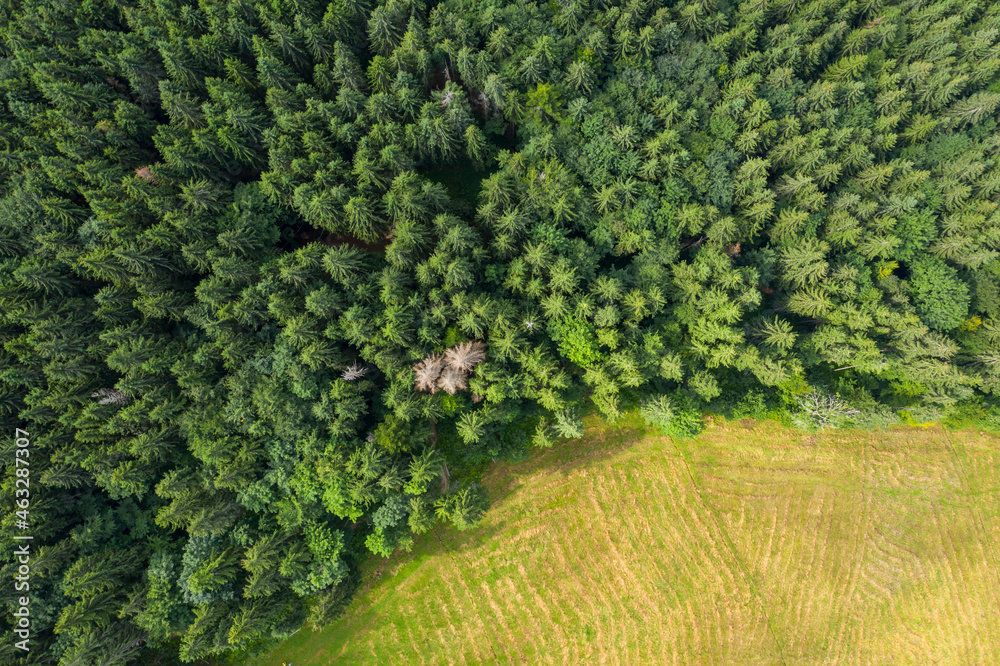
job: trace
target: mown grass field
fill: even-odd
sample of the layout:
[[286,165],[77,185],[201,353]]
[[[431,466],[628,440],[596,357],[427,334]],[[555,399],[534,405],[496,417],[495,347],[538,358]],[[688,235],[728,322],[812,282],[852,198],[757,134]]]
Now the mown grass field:
[[695,440],[679,441],[657,436],[631,421],[614,429],[589,421],[587,438],[538,453],[519,465],[497,465],[486,480],[495,504],[480,528],[464,533],[444,529],[424,536],[411,554],[369,563],[364,587],[343,618],[319,633],[304,629],[254,664],[303,666],[337,664],[660,664],[683,663],[754,664],[991,664],[1000,658],[1000,437],[909,428],[886,433],[842,432],[811,436],[782,428],[777,423],[745,421],[712,427]]

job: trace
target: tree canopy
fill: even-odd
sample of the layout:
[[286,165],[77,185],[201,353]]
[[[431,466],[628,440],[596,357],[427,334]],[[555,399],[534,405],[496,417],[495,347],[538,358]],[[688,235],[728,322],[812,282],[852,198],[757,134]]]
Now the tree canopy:
[[[332,616],[353,593],[360,557],[388,556],[437,524],[474,527],[490,499],[477,483],[488,463],[582,434],[581,414],[593,408],[611,422],[635,408],[673,435],[696,432],[698,408],[754,394],[847,415],[852,410],[819,389],[889,408],[939,409],[1000,395],[1000,3],[943,1],[507,0],[0,0],[0,407],[6,428],[31,432],[32,650],[27,656],[4,643],[4,658],[55,664],[126,664],[146,649],[174,646],[183,661],[249,650]],[[5,579],[16,573],[13,513],[7,512],[1,544]],[[5,436],[3,496],[14,506],[13,439]],[[0,596],[11,611],[18,595],[7,585]]]

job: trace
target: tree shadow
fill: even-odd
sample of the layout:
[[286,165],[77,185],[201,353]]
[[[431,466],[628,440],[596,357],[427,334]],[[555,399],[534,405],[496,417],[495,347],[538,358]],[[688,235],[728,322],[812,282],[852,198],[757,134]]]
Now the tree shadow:
[[496,462],[488,471],[481,483],[487,490],[491,504],[480,526],[463,532],[446,525],[437,528],[441,548],[453,552],[463,552],[493,540],[510,527],[511,519],[490,520],[490,511],[517,490],[524,480],[544,475],[565,479],[584,468],[598,465],[649,438],[664,438],[659,433],[648,428],[636,417],[625,417],[616,425],[609,425],[600,421],[597,417],[588,417],[585,421],[587,426],[584,436],[578,439],[557,441],[552,447],[534,451],[528,459],[516,462]]

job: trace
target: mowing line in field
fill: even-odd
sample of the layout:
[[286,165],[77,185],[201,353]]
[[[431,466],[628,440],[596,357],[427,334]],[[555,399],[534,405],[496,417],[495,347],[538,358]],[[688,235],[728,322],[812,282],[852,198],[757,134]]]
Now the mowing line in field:
[[[954,601],[955,611],[951,619],[957,618],[963,642],[968,650],[972,651],[976,643],[970,621],[976,614],[968,608],[969,594],[971,587],[961,558],[961,554],[956,546],[952,533],[952,521],[942,520],[935,510],[935,523],[942,541],[942,548],[947,555],[946,562],[952,579],[961,584],[949,586],[952,597]],[[973,515],[973,526],[975,520]]]
[[[487,625],[483,619],[483,612],[472,591],[462,574],[461,569],[454,572],[459,585],[460,586],[479,620],[484,634],[489,642],[491,650],[497,663],[500,663],[498,655],[496,653],[494,642],[499,646],[505,657],[505,663],[510,663],[512,660],[511,655],[508,651],[505,642],[493,623]],[[490,629],[492,628],[493,637],[490,636]]]
[[[475,654],[478,661],[484,661],[474,634],[469,633],[471,629],[470,623],[462,623],[460,614],[456,614],[457,610],[453,612],[453,607],[443,594],[434,600],[437,606],[437,613],[444,622],[444,628],[438,627],[438,633],[441,644],[457,644],[460,639],[465,638],[469,643],[471,651]],[[425,599],[425,609],[430,612],[426,617],[433,617],[434,609],[430,604],[432,597],[428,595]],[[454,615],[457,619],[459,625],[463,625],[464,632],[460,633],[451,619]]]
[[[734,596],[745,597],[748,603],[752,604],[753,591],[746,587],[746,582],[734,568],[734,561],[731,555],[727,557],[716,542],[717,537],[699,517],[697,500],[688,499],[693,493],[688,489],[690,478],[671,457],[661,450],[660,455],[665,464],[660,473],[663,488],[671,498],[674,514],[665,513],[668,507],[661,505],[664,517],[663,524],[669,528],[673,536],[673,542],[686,553],[680,564],[692,582],[713,580],[716,586],[708,591],[733,589]],[[690,619],[689,623],[695,642],[702,639],[698,613],[691,608],[692,599],[688,598],[682,604]],[[746,620],[752,630],[762,618],[752,611]],[[675,654],[688,655],[689,651],[675,649]],[[732,604],[726,604],[730,612],[735,610]],[[749,610],[746,605],[740,604],[739,608]],[[720,600],[713,597],[714,603],[718,604]],[[736,638],[733,633],[729,644]],[[683,533],[678,531],[678,527],[683,528]],[[669,479],[665,472],[672,474]],[[735,616],[734,621],[741,617]]]
[[[670,574],[663,565],[665,556],[674,557],[678,548],[676,539],[668,541],[668,535],[677,533],[674,527],[669,534],[665,527],[672,524],[665,519],[668,515],[665,502],[654,499],[649,508],[651,516],[663,516],[655,521],[661,528],[655,532],[656,544],[661,555],[657,562],[658,588],[660,592],[660,600],[654,602],[660,638],[666,636],[663,629],[665,621],[670,630],[670,635],[675,636],[673,616],[666,609],[680,607],[681,599],[676,586],[671,584]],[[662,663],[672,662],[677,663],[678,656],[673,642],[661,640],[660,653]],[[642,490],[644,497],[658,498],[655,478],[647,474]],[[651,645],[650,654],[652,656],[655,645]]]
[[[544,615],[546,624],[544,626],[551,629],[568,625],[568,617],[562,611],[561,607],[556,604],[567,623],[556,623],[548,606],[542,597],[531,583],[522,562],[517,562],[517,571],[519,578],[518,583],[528,591],[535,605],[539,607]],[[569,663],[568,643],[563,642],[563,655],[562,663]],[[522,604],[526,609],[528,604]],[[520,600],[520,593],[517,593]]]
[[[647,589],[654,585],[659,589],[663,589],[668,584],[659,561],[655,555],[669,552],[662,539],[662,535],[654,532],[647,519],[647,513],[639,505],[637,497],[651,498],[655,496],[646,486],[647,477],[636,475],[632,478],[623,471],[624,480],[622,484],[627,492],[616,496],[619,505],[626,504],[625,497],[630,498],[631,512],[626,509],[625,514],[635,519],[626,523],[626,533],[637,535],[624,541],[636,554],[638,564],[640,553],[643,561],[643,569],[649,576],[645,586],[640,590],[645,608],[642,613],[643,619],[644,652],[648,663],[653,660],[654,644],[653,618],[659,633],[655,634],[662,636],[663,612],[655,597],[651,597]],[[637,541],[641,547],[641,552],[630,546]],[[643,653],[637,645],[637,650]]]
[[[905,432],[817,435],[812,446],[802,436],[765,423],[753,437],[714,428],[693,443],[642,437],[623,450],[618,432],[584,455],[556,446],[525,467],[500,467],[488,483],[496,502],[478,532],[427,534],[417,546],[426,563],[368,585],[352,611],[334,628],[288,646],[297,666],[325,666],[329,664],[620,664],[641,666],[677,663],[763,664],[836,663],[993,663],[1000,650],[1000,629],[992,615],[1000,605],[1000,544],[979,542],[1000,535],[1000,513],[991,502],[1000,459],[986,443],[940,442],[943,433]],[[979,493],[989,499],[963,506]]]
[[[674,544],[678,544],[672,552],[664,547],[664,552],[674,553],[683,550],[685,556],[680,559],[680,564],[686,574],[692,576],[688,564],[695,562],[688,554],[687,546],[689,540],[679,538],[679,533],[671,518],[675,519],[680,515],[679,511],[672,516],[668,514],[665,502],[653,501],[653,505],[662,517],[660,524],[669,529]],[[659,614],[661,628],[665,619],[670,630],[669,634],[676,640],[669,642],[662,640],[661,652],[663,663],[667,662],[667,653],[671,656],[671,663],[678,663],[678,650],[675,642],[678,637],[679,629],[675,621],[676,613],[665,613],[661,610]],[[669,579],[663,579],[663,589],[672,596],[673,602],[670,608],[679,610],[682,606],[682,599],[675,586],[669,586]],[[670,485],[663,485],[667,492],[672,494]],[[648,496],[653,497],[652,488]],[[667,635],[661,631],[661,636]]]
[[[610,637],[606,637],[601,623],[597,620],[602,614],[595,609],[593,624],[595,628],[594,652],[599,657],[599,663],[607,663],[608,657],[607,647],[615,637],[622,635],[624,628],[625,609],[619,597],[603,585],[594,585],[588,589],[597,599],[600,607],[612,611],[610,619]],[[559,543],[570,543],[585,548],[583,552],[576,552],[577,568],[575,572],[583,576],[573,575],[571,578],[584,596],[588,595],[579,581],[579,576],[588,581],[600,581],[603,575],[612,570],[606,563],[606,556],[602,562],[597,556],[598,549],[589,543],[585,544],[582,540],[571,535],[569,531],[568,521],[564,521],[560,526]],[[593,527],[587,524],[588,534],[594,535]]]
[[[870,525],[872,511],[871,507],[873,495],[871,476],[875,473],[869,463],[868,442],[862,442],[860,447],[862,480],[860,492],[862,501],[862,508],[858,516],[857,527],[851,532],[852,554],[845,589],[846,593],[841,596],[839,628],[834,644],[838,659],[846,650],[847,644],[844,638],[845,632],[850,632],[849,616],[843,612],[847,608],[853,608],[858,581],[861,576],[864,560],[867,553],[867,536]],[[859,643],[856,639],[853,643],[856,657]]]
[[[717,547],[715,537],[697,515],[696,504],[688,501],[686,496],[691,493],[684,491],[690,479],[669,456],[664,455],[663,460],[668,463],[670,470],[675,476],[666,486],[668,492],[672,497],[675,491],[684,494],[685,498],[676,500],[679,505],[685,507],[686,511],[682,514],[674,517],[667,516],[663,519],[669,524],[680,518],[685,530],[684,538],[675,532],[675,540],[683,544],[700,544],[704,541],[705,547],[698,546],[702,557],[696,552],[690,558],[691,562],[698,563],[707,559],[709,564],[707,573],[714,574],[717,588],[721,590],[729,588],[742,593],[743,587],[740,583],[739,574],[733,571],[731,561]],[[691,617],[695,635],[699,636],[697,622],[698,616],[691,608],[689,600],[684,604]],[[703,572],[700,567],[691,576],[693,580],[698,580]],[[729,644],[733,645],[737,635],[730,630]],[[687,524],[688,517],[694,519],[696,530]],[[760,620],[752,613],[747,624]],[[752,591],[747,588],[746,593],[748,598],[752,597]],[[720,567],[728,582],[724,581],[720,573]],[[716,604],[714,610],[719,610]]]
[[[542,626],[536,618],[530,606],[524,602],[524,598],[516,588],[512,577],[506,576],[496,582],[496,592],[503,604],[501,614],[512,617],[519,634],[524,635],[529,638],[528,645],[540,646],[542,638],[540,631]],[[520,657],[524,662],[524,655],[519,652]]]
[[[824,488],[820,487],[810,499],[810,503],[819,500],[819,509],[816,513],[816,519],[812,531],[812,541],[808,551],[809,562],[805,565],[805,569],[801,576],[802,580],[811,580],[819,544],[820,526],[824,515],[825,497]],[[803,613],[810,618],[812,605],[816,595],[799,595],[796,605],[795,616],[795,627],[804,628]],[[799,643],[800,633],[803,643],[805,639],[804,633],[800,631],[791,632],[787,639],[790,647]],[[804,551],[799,558],[800,566],[806,555]],[[822,564],[822,556],[826,551],[824,541],[820,559]]]
[[[608,563],[610,571],[614,572],[614,581],[617,587],[617,594],[613,595],[621,610],[622,630],[619,635],[619,639],[624,643],[623,650],[616,651],[616,656],[623,652],[627,663],[636,663],[629,659],[628,650],[630,631],[638,637],[638,629],[635,625],[634,621],[630,622],[628,609],[622,599],[622,592],[634,591],[639,587],[633,573],[613,540],[608,526],[611,522],[597,498],[595,492],[598,488],[599,479],[591,482],[591,490],[587,495],[597,517],[596,524],[597,535],[606,543],[606,547],[602,549],[602,559]],[[624,580],[622,574],[628,577],[629,581]],[[602,497],[608,497],[607,493],[602,493]]]
[[[647,654],[652,648],[649,637],[653,619],[662,613],[649,594],[649,588],[653,583],[653,577],[659,575],[659,566],[654,554],[663,550],[655,545],[652,531],[645,519],[644,507],[640,506],[637,493],[642,481],[633,473],[640,463],[634,458],[629,460],[629,465],[620,469],[613,468],[600,477],[596,486],[602,493],[608,508],[601,507],[601,520],[605,526],[615,524],[614,516],[625,516],[626,520],[619,520],[620,528],[619,544],[614,544],[614,554],[620,560],[623,571],[630,581],[629,598],[629,613],[632,617],[634,629],[634,640],[630,640],[631,650],[626,651],[626,663],[642,663],[643,644],[648,645]],[[610,538],[609,527],[605,528]],[[653,496],[645,495],[647,499]]]
[[[565,537],[571,542],[567,528],[566,521],[557,521],[559,532],[553,535],[551,545],[562,571],[574,572],[582,568],[578,565],[571,568],[563,540]],[[568,575],[558,579],[561,587],[566,586],[575,588],[576,596],[590,608],[590,618],[596,618],[600,616],[593,599],[582,586],[577,575]],[[595,629],[594,641],[599,645],[604,642],[604,633],[602,623],[594,621]],[[592,589],[602,605],[608,605],[604,599],[599,585]],[[586,648],[595,651],[592,645],[588,644]],[[572,594],[563,596],[572,600]]]
[[[482,631],[482,635],[486,638],[487,644],[490,648],[491,653],[496,664],[500,663],[495,650],[493,646],[493,642],[487,631],[485,622],[473,596],[459,573],[457,577],[462,589],[465,593],[469,601],[470,607],[473,609],[478,620]],[[452,553],[451,549],[447,546],[441,538],[439,533],[435,529],[435,534],[440,544],[447,554],[451,557]],[[444,583],[444,577],[446,572],[450,572],[451,568],[446,566],[441,570],[442,580]],[[445,588],[449,591],[454,591],[454,586],[445,584]]]
[[734,548],[727,532],[722,525],[715,513],[705,501],[686,458],[674,439],[670,439],[685,469],[701,505],[711,517],[722,537],[727,548],[734,559],[742,575],[752,594],[756,598],[767,623],[768,629],[779,652],[779,658],[782,664],[786,664],[784,647],[778,639],[768,613],[753,581],[746,570],[744,564]]
[[[485,581],[481,581],[479,586],[486,603],[493,612],[494,622],[500,625],[503,630],[503,635],[498,635],[498,641],[509,662],[511,655],[507,648],[507,644],[513,644],[512,638],[514,634],[509,625],[507,619],[507,614],[501,611],[493,595],[490,585]],[[519,663],[525,663],[524,655],[521,651],[519,645],[513,645],[513,649],[517,652]],[[499,591],[499,579],[498,581],[498,593]]]
[[[687,484],[682,477],[682,472],[665,456],[669,463],[668,470],[674,476],[666,481],[665,488],[679,509],[683,507],[687,511],[665,516],[666,523],[672,527],[677,522],[683,529],[684,533],[675,532],[679,541],[683,544],[688,556],[688,561],[695,567],[691,573],[692,579],[697,580],[702,571],[701,564],[708,559],[714,559],[721,567],[709,566],[708,570],[716,579],[719,589],[726,589],[726,578],[733,588],[739,587],[736,576],[711,534],[699,517],[693,503],[686,498],[688,494],[683,486]],[[705,548],[696,547],[701,539],[704,534]]]
[[1000,587],[1000,561],[997,557],[992,541],[991,534],[986,528],[977,499],[978,494],[972,487],[967,475],[963,461],[959,457],[950,433],[945,431],[945,440],[947,444],[960,479],[963,485],[963,489],[967,497],[974,520],[981,530],[985,544],[986,555],[989,557],[998,586],[993,588],[996,597],[996,592]]
[[[624,654],[626,664],[641,663],[642,654],[649,651],[649,629],[653,615],[658,613],[647,592],[649,574],[655,571],[656,563],[650,555],[651,536],[643,526],[645,522],[637,501],[637,495],[640,482],[629,473],[634,463],[630,459],[628,468],[609,470],[605,476],[600,478],[596,487],[608,509],[601,508],[601,521],[605,526],[605,531],[609,531],[608,525],[617,523],[606,518],[606,512],[627,518],[617,522],[620,545],[615,544],[615,555],[625,565],[632,565],[623,568],[629,580],[630,592],[628,609],[634,624],[633,638],[627,639]],[[644,575],[641,579],[635,574],[636,570]]]

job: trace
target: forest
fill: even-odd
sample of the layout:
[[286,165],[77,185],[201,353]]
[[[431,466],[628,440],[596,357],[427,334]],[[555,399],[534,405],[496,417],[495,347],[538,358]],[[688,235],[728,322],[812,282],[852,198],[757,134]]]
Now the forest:
[[[672,436],[693,436],[710,410],[782,411],[804,428],[938,421],[952,414],[1000,415],[1000,3],[979,0],[0,0],[0,411],[3,417],[1,663],[122,665],[166,652],[185,662],[247,654],[335,616],[355,592],[358,562],[404,550],[433,526],[471,529],[490,502],[479,481],[489,465],[583,433],[582,416],[593,411],[611,424],[634,409]],[[15,648],[17,551],[23,518],[31,535],[30,650]],[[22,461],[14,431],[31,439]]]

